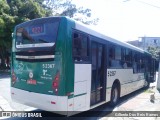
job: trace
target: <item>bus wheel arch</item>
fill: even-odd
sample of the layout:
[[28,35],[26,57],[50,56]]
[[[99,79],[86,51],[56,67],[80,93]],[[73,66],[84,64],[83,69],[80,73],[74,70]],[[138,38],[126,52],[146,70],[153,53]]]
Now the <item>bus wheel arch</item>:
[[113,83],[111,90],[110,102],[110,106],[115,107],[117,104],[119,100],[120,96],[121,87],[120,86],[120,82],[117,78]]

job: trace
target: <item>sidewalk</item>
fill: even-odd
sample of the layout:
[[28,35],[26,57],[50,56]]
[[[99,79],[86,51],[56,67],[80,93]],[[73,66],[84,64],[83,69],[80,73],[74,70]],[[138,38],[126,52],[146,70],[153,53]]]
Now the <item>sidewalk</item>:
[[[154,113],[152,114],[157,113],[154,111],[159,111],[159,116],[160,116],[160,94],[156,87],[157,82],[156,84],[156,82],[150,85],[150,88],[130,99],[125,101],[114,109],[113,111],[116,112],[116,111],[118,112],[122,111],[124,113],[132,112],[137,114],[141,113],[143,114],[144,112],[144,116],[145,116],[148,111],[150,112],[148,113]],[[136,116],[126,117],[107,117],[107,116],[101,119],[102,120],[160,120],[160,117],[143,117]],[[152,95],[152,98],[154,95],[155,99],[154,102],[151,102],[150,100]]]

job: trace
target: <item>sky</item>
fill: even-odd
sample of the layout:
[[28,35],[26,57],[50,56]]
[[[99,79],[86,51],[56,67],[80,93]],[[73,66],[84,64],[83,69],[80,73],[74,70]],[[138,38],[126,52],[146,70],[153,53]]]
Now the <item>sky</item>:
[[83,6],[84,8],[88,8],[92,10],[92,17],[94,18],[98,18],[100,19],[98,23],[98,25],[94,26],[91,25],[92,28],[103,33],[108,36],[122,41],[128,41],[137,40],[141,37],[160,37],[160,0],[73,0],[77,6]]

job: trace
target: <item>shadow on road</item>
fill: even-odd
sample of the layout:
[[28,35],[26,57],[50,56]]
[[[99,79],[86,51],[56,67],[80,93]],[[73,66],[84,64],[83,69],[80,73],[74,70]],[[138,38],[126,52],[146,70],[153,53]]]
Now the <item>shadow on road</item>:
[[116,105],[119,106],[125,103],[131,99],[146,91],[147,89],[142,88],[129,94],[123,97],[121,97],[119,103]]

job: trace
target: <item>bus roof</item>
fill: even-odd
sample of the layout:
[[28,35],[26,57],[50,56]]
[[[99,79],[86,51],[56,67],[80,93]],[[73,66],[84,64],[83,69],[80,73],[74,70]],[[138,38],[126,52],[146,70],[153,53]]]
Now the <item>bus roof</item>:
[[99,38],[102,38],[103,39],[111,42],[117,44],[121,46],[126,47],[133,50],[143,53],[146,52],[144,53],[149,53],[137,47],[125,42],[118,40],[112,38],[100,33],[101,32],[98,32],[94,30],[93,30],[87,26],[81,23],[77,22],[75,22],[75,26],[76,24],[75,29],[86,32],[87,33],[91,35],[95,36]]

